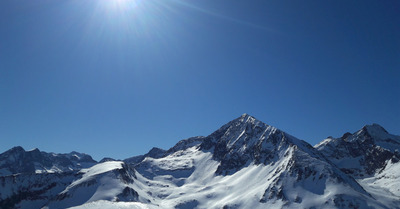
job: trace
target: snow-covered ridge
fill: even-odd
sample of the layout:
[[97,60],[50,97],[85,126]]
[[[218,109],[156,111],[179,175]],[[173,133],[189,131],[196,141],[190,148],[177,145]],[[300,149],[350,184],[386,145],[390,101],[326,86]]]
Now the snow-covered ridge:
[[400,137],[389,133],[382,127],[376,123],[371,125],[367,125],[352,134],[348,133],[344,134],[341,138],[329,138],[324,140],[315,146],[321,153],[343,171],[355,179],[376,199],[383,201],[388,208],[399,208],[400,202],[400,190],[397,182],[400,182]]
[[388,133],[384,128],[376,124],[371,125],[367,125],[352,134],[348,133],[339,138],[329,138],[324,140],[314,147],[333,162],[340,168],[346,172],[353,174],[356,176],[362,176],[371,175],[383,169],[388,160],[394,159],[396,162],[400,157],[400,137]]
[[87,168],[96,164],[97,162],[90,156],[86,154],[76,152],[72,152],[67,154],[61,154],[41,152],[38,148],[29,151],[25,151],[22,147],[15,147],[1,154],[0,155],[0,176],[3,176],[20,173],[58,173],[62,172],[78,170],[82,168]]

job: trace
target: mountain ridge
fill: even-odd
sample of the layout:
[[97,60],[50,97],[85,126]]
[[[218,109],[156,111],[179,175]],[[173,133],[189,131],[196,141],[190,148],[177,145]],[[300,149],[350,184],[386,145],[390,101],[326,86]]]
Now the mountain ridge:
[[[135,208],[303,208],[400,208],[400,194],[394,182],[400,182],[399,142],[400,137],[389,133],[378,124],[367,125],[352,134],[347,132],[340,138],[329,137],[313,147],[308,143],[263,122],[248,114],[244,114],[225,124],[207,136],[193,137],[179,141],[172,147],[166,150],[154,148],[144,155],[134,156],[121,161],[116,161],[111,158],[105,158],[99,162],[92,162],[92,158],[88,155],[76,152],[65,154],[46,153],[36,149],[27,152],[21,147],[14,147],[4,153],[23,153],[11,156],[26,159],[26,155],[38,156],[35,162],[57,156],[69,160],[67,164],[76,166],[53,169],[60,164],[57,157],[51,165],[53,170],[41,164],[34,164],[34,169],[18,172],[11,175],[0,176],[0,203],[0,207],[33,208],[96,208],[100,202],[112,209],[128,206]],[[11,163],[3,163],[1,159],[9,160],[11,155],[2,153],[0,157],[0,168],[7,168]],[[86,167],[82,165],[77,166],[79,162],[88,162],[94,164]],[[352,163],[343,166],[343,161]],[[14,162],[26,162],[20,159]]]
[[20,146],[16,146],[0,154],[0,176],[9,175],[19,173],[47,173],[62,172],[76,170],[92,166],[98,162],[93,160],[91,156],[86,154],[73,151],[69,153],[63,154],[49,153],[41,151],[37,148],[27,151]]

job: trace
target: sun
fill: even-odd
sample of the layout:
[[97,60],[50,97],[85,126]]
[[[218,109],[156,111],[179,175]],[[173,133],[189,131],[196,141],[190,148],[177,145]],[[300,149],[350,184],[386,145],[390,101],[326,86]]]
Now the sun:
[[103,0],[107,5],[108,9],[119,11],[125,11],[137,8],[139,0]]
[[134,2],[134,0],[109,0],[112,1],[118,4],[125,4],[129,2]]

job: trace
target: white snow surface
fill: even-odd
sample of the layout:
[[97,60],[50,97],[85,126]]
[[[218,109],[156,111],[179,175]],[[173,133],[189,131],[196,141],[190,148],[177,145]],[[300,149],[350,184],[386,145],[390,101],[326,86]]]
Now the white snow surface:
[[122,194],[124,189],[129,186],[118,171],[119,170],[123,169],[123,161],[109,161],[102,163],[98,164],[90,168],[81,170],[82,177],[72,182],[65,190],[60,193],[61,197],[61,200],[55,201],[50,202],[47,207],[50,208],[64,208],[78,205],[97,201],[101,200],[116,201],[118,200],[118,195]]
[[[259,165],[252,164],[231,175],[221,176],[215,175],[219,162],[213,160],[211,152],[203,152],[196,146],[157,160],[148,158],[144,161],[153,166],[148,167],[148,172],[158,172],[162,174],[149,179],[137,172],[137,180],[128,186],[139,192],[139,195],[151,201],[138,203],[126,202],[116,202],[112,199],[104,200],[113,189],[119,186],[118,180],[106,179],[101,184],[110,184],[110,188],[98,189],[93,197],[81,205],[70,208],[77,209],[106,208],[106,209],[129,208],[219,208],[225,207],[232,208],[310,208],[316,206],[320,208],[335,208],[332,201],[337,194],[348,195],[349,199],[353,198],[367,200],[367,196],[356,192],[350,187],[326,178],[321,179],[317,187],[311,177],[303,182],[298,183],[295,176],[290,176],[285,169],[289,165],[295,151],[294,147],[280,154],[282,160],[270,165],[259,164]],[[283,176],[286,176],[284,186],[285,194],[291,204],[279,199],[272,199],[264,203],[260,202],[267,188]],[[121,162],[107,162],[106,165],[99,165],[87,170],[82,179],[88,178],[108,171],[112,169],[121,168]],[[186,172],[185,168],[193,171],[187,178],[176,175],[172,172]],[[363,207],[373,206],[375,208],[382,208],[379,203],[371,201]],[[73,185],[78,184],[74,181]],[[171,171],[172,175],[167,173]]]
[[390,161],[386,164],[386,167],[381,171],[374,176],[363,179],[358,179],[358,181],[374,198],[379,200],[384,203],[391,208],[400,208],[400,162],[394,163]]
[[383,193],[390,196],[395,196],[399,201],[400,199],[400,162],[394,163],[390,161],[389,161],[386,166],[382,171],[378,173],[374,176],[360,180],[361,183],[366,186],[375,188],[380,188]]

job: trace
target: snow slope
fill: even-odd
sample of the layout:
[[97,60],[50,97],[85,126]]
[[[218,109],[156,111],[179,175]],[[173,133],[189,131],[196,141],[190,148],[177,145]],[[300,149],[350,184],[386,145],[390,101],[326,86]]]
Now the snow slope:
[[135,171],[130,167],[121,161],[108,161],[94,166],[88,169],[83,169],[80,171],[81,177],[71,183],[65,190],[58,194],[56,198],[47,204],[46,208],[66,208],[100,200],[117,201],[141,201],[148,202],[148,200],[142,198],[136,190],[137,190],[134,184],[136,177]]
[[400,163],[394,163],[389,161],[384,169],[378,173],[371,177],[363,178],[358,179],[358,181],[374,198],[383,202],[390,208],[400,208]]

